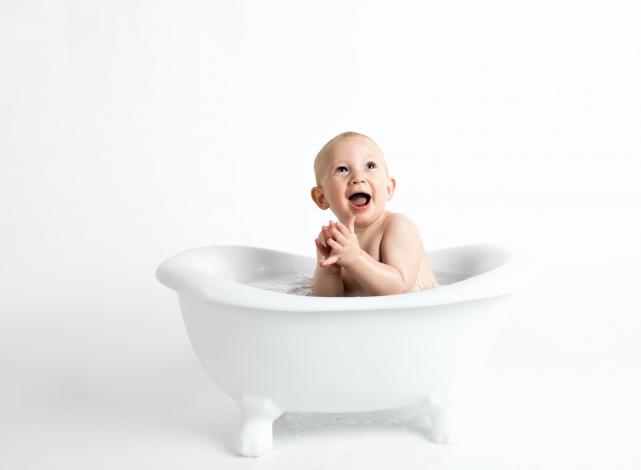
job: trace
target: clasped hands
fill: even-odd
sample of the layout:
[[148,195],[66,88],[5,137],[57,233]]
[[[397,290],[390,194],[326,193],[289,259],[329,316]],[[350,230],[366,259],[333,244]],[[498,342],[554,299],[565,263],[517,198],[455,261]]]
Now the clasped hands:
[[347,222],[347,226],[339,221],[336,223],[330,221],[328,226],[323,226],[318,238],[315,239],[316,246],[322,256],[319,264],[321,268],[331,268],[339,272],[341,266],[348,267],[357,260],[362,251],[357,237],[354,230],[355,216],[351,215]]

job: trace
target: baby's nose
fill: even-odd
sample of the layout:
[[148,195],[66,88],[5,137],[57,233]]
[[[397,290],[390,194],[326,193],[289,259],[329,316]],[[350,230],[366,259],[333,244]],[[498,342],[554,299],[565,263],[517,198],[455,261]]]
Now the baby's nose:
[[364,175],[360,174],[354,174],[354,175],[351,180],[352,185],[353,184],[357,184],[364,183],[365,181]]

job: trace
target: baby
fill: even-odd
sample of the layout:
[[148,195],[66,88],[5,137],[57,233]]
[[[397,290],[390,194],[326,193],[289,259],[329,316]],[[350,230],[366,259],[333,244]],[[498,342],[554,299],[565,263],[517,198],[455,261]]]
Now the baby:
[[396,186],[396,179],[389,176],[382,151],[375,142],[365,135],[354,132],[344,132],[327,142],[315,158],[314,167],[317,185],[311,189],[312,200],[323,210],[330,208],[340,221],[322,227],[316,242],[318,264],[311,285],[312,294],[320,296],[366,295],[384,295],[397,294],[433,288],[438,284],[427,258],[418,229],[408,217],[402,214],[386,211],[386,201],[390,201]]

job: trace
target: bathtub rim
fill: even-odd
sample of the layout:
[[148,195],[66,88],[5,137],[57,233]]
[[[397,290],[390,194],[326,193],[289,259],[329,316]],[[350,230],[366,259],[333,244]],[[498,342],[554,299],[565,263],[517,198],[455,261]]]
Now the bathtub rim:
[[449,246],[432,252],[462,249],[473,249],[496,250],[506,257],[506,261],[501,265],[478,275],[447,285],[424,291],[378,296],[332,297],[303,296],[273,291],[251,286],[210,273],[198,272],[185,263],[185,258],[206,250],[230,248],[255,250],[305,259],[314,266],[316,259],[302,255],[266,248],[247,245],[223,244],[200,246],[181,251],[162,262],[156,270],[156,277],[164,285],[175,291],[180,295],[188,295],[209,302],[261,310],[294,311],[347,311],[392,309],[426,307],[464,302],[512,294],[517,291],[521,270],[520,262],[513,249],[494,244],[484,243]]

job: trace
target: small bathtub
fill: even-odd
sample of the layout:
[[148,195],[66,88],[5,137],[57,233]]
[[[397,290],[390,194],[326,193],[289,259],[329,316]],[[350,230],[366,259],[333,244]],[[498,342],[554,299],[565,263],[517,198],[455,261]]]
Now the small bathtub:
[[257,280],[297,273],[314,273],[315,258],[255,247],[230,245],[193,248],[175,255],[162,263],[155,272],[159,281],[176,292],[190,341],[202,364],[221,389],[236,400],[243,416],[236,447],[240,456],[259,456],[272,449],[272,422],[285,412],[361,412],[412,407],[431,416],[433,441],[443,442],[448,439],[449,418],[458,394],[469,388],[487,360],[509,310],[511,294],[515,291],[515,264],[511,252],[499,246],[479,244],[453,247],[432,252],[428,255],[438,278],[450,280],[435,289],[396,295],[365,297],[315,297],[277,292],[251,286]]

